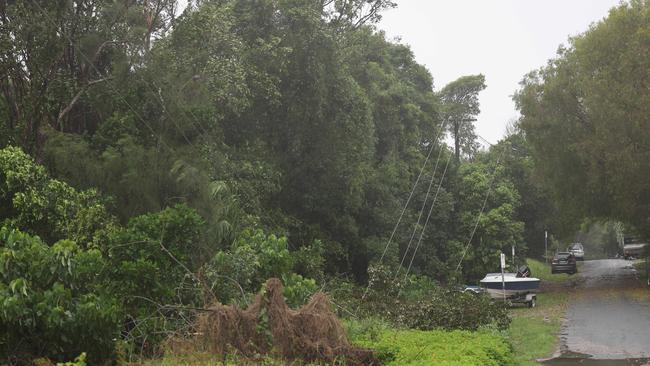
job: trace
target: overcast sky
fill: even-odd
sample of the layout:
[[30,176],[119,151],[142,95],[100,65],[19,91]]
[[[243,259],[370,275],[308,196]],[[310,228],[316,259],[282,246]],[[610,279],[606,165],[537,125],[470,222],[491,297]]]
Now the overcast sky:
[[481,112],[476,125],[478,134],[493,143],[503,136],[507,122],[519,116],[510,97],[525,74],[544,65],[548,59],[554,57],[560,44],[566,44],[569,36],[576,35],[587,30],[590,24],[604,18],[610,8],[619,4],[617,0],[397,0],[398,8],[385,12],[379,28],[386,32],[388,38],[401,37],[401,43],[410,45],[417,61],[427,67],[433,76],[436,90],[459,77],[465,75],[483,73],[486,78],[487,89],[480,94]]

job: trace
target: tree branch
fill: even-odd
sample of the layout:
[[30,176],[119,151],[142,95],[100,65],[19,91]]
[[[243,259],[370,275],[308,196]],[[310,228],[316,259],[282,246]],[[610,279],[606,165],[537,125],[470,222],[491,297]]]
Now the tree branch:
[[88,82],[85,86],[80,89],[70,102],[59,114],[57,119],[56,124],[61,129],[63,119],[71,110],[78,101],[82,95],[89,87],[98,83],[104,82],[113,78],[104,78]]

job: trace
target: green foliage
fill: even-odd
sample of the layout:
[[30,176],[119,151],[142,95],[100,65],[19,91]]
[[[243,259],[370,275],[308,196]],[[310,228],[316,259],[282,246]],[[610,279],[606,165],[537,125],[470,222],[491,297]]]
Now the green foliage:
[[473,123],[480,112],[479,105],[478,94],[486,88],[484,75],[480,74],[476,75],[464,76],[448,84],[440,91],[440,95],[443,105],[444,120],[454,140],[454,150],[457,163],[461,155],[461,149],[464,156],[472,157],[478,148]]
[[[69,2],[13,2],[2,8],[1,65],[6,75],[0,79],[0,147],[12,141],[33,155],[34,159],[13,146],[0,151],[0,222],[43,239],[33,260],[44,257],[54,270],[32,278],[20,272],[7,279],[2,290],[16,299],[31,295],[37,281],[45,280],[38,292],[56,293],[70,310],[85,327],[96,332],[95,346],[107,350],[107,322],[94,320],[90,307],[117,324],[125,348],[153,354],[160,339],[193,319],[188,309],[216,301],[245,304],[269,277],[282,278],[286,297],[291,306],[301,305],[320,285],[331,288],[340,310],[352,308],[385,313],[394,323],[427,329],[437,327],[472,329],[490,323],[506,324],[502,315],[482,301],[446,293],[436,282],[478,278],[497,264],[498,253],[514,245],[524,252],[523,236],[533,237],[543,217],[532,209],[541,201],[530,184],[532,166],[523,158],[492,172],[499,150],[477,154],[472,120],[479,110],[478,93],[486,87],[483,75],[463,77],[436,93],[430,72],[416,61],[408,46],[391,42],[370,24],[395,3],[386,0],[300,1],[194,1],[179,16],[177,0],[138,1],[125,7],[119,2],[89,0],[84,8]],[[441,182],[434,206],[427,199],[426,183],[417,185],[395,233],[392,228],[431,148],[441,166],[431,174],[435,158],[428,158],[422,181]],[[48,324],[41,330],[45,346],[62,343],[57,326]],[[92,362],[103,354],[64,343],[67,360],[86,350]],[[361,306],[361,283],[370,280],[369,302],[374,308]],[[423,239],[417,255],[408,243],[417,233]],[[442,143],[445,131],[450,131],[456,143],[453,150]],[[395,310],[405,303],[414,320],[399,317]],[[24,256],[24,273],[43,267]],[[442,163],[455,153],[458,159],[443,176]],[[426,231],[418,217],[431,206],[431,215]],[[404,268],[394,273],[402,257],[410,272],[403,282]],[[475,311],[473,316],[460,320],[459,311]],[[532,218],[536,226],[523,226],[524,218]],[[459,272],[455,269],[470,242]],[[20,332],[31,329],[20,323],[15,328]],[[389,236],[393,245],[383,252]],[[447,318],[436,323],[426,317]],[[368,267],[381,256],[384,262]],[[492,190],[484,209],[486,191]],[[329,276],[346,275],[327,282]]]
[[650,164],[649,93],[647,87],[639,80],[645,80],[650,69],[646,55],[650,50],[646,37],[650,29],[650,3],[641,0],[623,3],[611,10],[605,19],[592,25],[588,31],[569,40],[569,45],[560,48],[558,55],[543,68],[527,75],[522,82],[522,88],[514,97],[522,116],[520,124],[529,142],[540,179],[551,189],[559,205],[568,232],[575,230],[585,216],[626,221],[649,235],[650,199],[650,187],[647,183]]
[[[396,280],[393,273],[383,266],[370,266],[370,286],[365,294],[365,298],[355,307],[360,315],[378,317],[398,327],[424,330],[441,329],[454,330],[458,329],[474,331],[482,327],[494,327],[500,330],[507,329],[511,321],[506,308],[500,303],[495,303],[487,296],[480,295],[470,292],[461,292],[458,288],[442,286],[425,277],[411,276],[405,279],[400,278]],[[333,290],[335,299],[341,298],[338,290]],[[354,292],[347,290],[347,296],[354,296]]]
[[133,218],[126,227],[120,227],[109,234],[104,249],[108,264],[104,271],[108,281],[104,284],[106,290],[120,301],[128,317],[126,321],[129,325],[128,341],[140,346],[146,341],[148,345],[147,352],[153,352],[151,346],[155,346],[166,337],[166,332],[182,324],[187,313],[171,310],[161,314],[161,306],[172,304],[183,304],[187,306],[198,306],[204,303],[202,286],[195,274],[203,261],[203,256],[201,236],[204,222],[196,212],[184,205],[178,205],[159,212]]
[[563,225],[562,216],[558,210],[552,196],[546,187],[542,184],[537,176],[530,146],[523,131],[515,125],[509,135],[496,145],[494,154],[501,154],[501,163],[503,167],[503,172],[519,194],[520,203],[515,209],[517,220],[524,223],[523,239],[526,248],[518,247],[517,252],[520,256],[525,254],[537,258],[542,258],[544,254],[544,232],[555,233],[561,233]]
[[505,338],[497,333],[486,331],[477,332],[459,331],[445,331],[439,330],[429,331],[407,330],[393,330],[379,324],[370,325],[364,324],[359,325],[351,321],[347,327],[352,341],[356,344],[377,350],[379,357],[387,365],[476,365],[511,366],[515,364],[513,350]]
[[551,274],[550,265],[538,260],[527,258],[526,261],[526,265],[528,265],[531,271],[533,277],[538,278],[545,282],[562,282],[566,281],[569,277],[569,275],[564,273],[556,274]]
[[564,292],[550,292],[539,294],[536,308],[520,308],[512,309],[513,320],[506,334],[514,349],[517,365],[530,366],[539,365],[537,359],[548,357],[557,350],[558,337],[563,321],[571,294]]
[[98,249],[84,250],[71,241],[62,240],[49,247],[38,238],[4,226],[0,230],[0,303],[2,307],[0,322],[3,360],[12,354],[22,357],[34,355],[45,356],[55,360],[71,359],[83,351],[87,352],[94,363],[106,359],[113,354],[113,340],[118,334],[121,311],[119,304],[102,289],[97,278],[100,270],[107,265]]
[[87,355],[84,351],[80,355],[75,358],[73,362],[69,362],[57,363],[57,366],[85,366],[87,365],[86,361]]
[[457,290],[439,289],[430,293],[427,299],[411,303],[405,303],[399,311],[393,311],[390,315],[397,324],[402,324],[408,328],[424,330],[440,329],[459,329],[475,331],[481,327],[493,326],[500,330],[507,329],[511,321],[506,307],[501,303],[493,302],[488,296],[480,295],[469,292],[461,292]]
[[284,296],[286,301],[289,306],[296,308],[306,303],[317,290],[319,289],[314,279],[309,278],[305,278],[298,274],[294,273],[289,273],[282,276],[282,280],[284,287]]
[[303,276],[315,279],[321,282],[325,280],[324,276],[324,264],[325,266],[324,254],[325,248],[320,240],[315,240],[309,245],[303,246],[291,253],[293,260],[293,270],[297,273]]
[[[268,235],[259,230],[244,230],[228,251],[219,251],[204,268],[203,272],[208,280],[218,300],[225,304],[234,301],[241,301],[246,302],[247,298],[246,294],[256,292],[268,278],[276,277],[282,279],[285,287],[285,296],[289,304],[294,307],[304,304],[318,288],[314,279],[306,278],[293,272],[294,264],[294,257],[289,251],[286,237],[278,237],[273,234]],[[320,249],[317,242],[313,253],[308,249],[302,253],[301,260],[306,264],[322,263],[322,257],[318,257]],[[307,257],[306,252],[316,257]]]
[[90,190],[79,192],[65,183],[49,177],[42,166],[35,163],[31,157],[15,147],[8,147],[0,151],[0,218],[13,227],[38,235],[50,243],[60,239],[67,238],[74,240],[84,246],[95,244],[102,231],[114,224],[114,219],[106,210],[101,199],[95,190]]
[[[462,265],[464,269],[463,274],[472,281],[482,278],[486,273],[493,272],[498,266],[500,252],[509,253],[511,246],[515,246],[518,253],[526,249],[522,242],[524,223],[517,221],[516,210],[520,203],[520,197],[517,191],[507,177],[503,173],[503,168],[490,161],[483,162],[479,160],[478,162],[462,165],[459,170],[460,180],[458,190],[459,229],[466,239],[462,245],[466,245],[467,241],[472,238]],[[455,261],[461,260],[456,256]]]

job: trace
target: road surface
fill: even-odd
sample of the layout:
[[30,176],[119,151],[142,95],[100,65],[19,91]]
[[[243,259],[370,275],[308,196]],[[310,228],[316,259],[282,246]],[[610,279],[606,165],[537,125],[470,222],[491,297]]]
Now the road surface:
[[545,364],[556,365],[650,365],[650,291],[633,268],[632,262],[618,259],[585,261],[575,281],[576,285],[561,333],[561,357]]

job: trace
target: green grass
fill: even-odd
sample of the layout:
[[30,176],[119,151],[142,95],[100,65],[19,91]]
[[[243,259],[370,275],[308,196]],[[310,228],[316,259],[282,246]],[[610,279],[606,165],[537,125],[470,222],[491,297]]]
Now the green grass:
[[634,268],[638,271],[639,274],[644,275],[645,275],[646,271],[646,260],[644,259],[637,259],[639,260],[635,260],[633,263]]
[[534,360],[550,356],[557,349],[558,336],[569,298],[569,294],[562,292],[552,292],[537,294],[537,306],[533,308],[513,308],[511,312],[512,322],[508,331],[508,338],[514,349],[516,365],[529,366],[539,364]]
[[435,331],[403,330],[392,329],[380,324],[369,325],[362,322],[347,322],[346,326],[351,340],[354,344],[376,350],[378,356],[385,366],[395,366],[399,365],[412,366],[516,366],[512,349],[505,336],[499,332],[491,330],[485,330],[477,332],[433,330]]
[[567,281],[570,277],[570,275],[564,273],[556,274],[552,274],[550,265],[540,261],[534,259],[528,258],[527,263],[532,273],[532,277],[535,277],[547,282],[557,283]]

